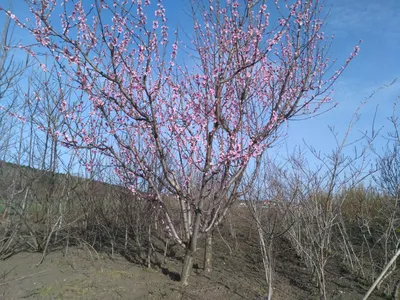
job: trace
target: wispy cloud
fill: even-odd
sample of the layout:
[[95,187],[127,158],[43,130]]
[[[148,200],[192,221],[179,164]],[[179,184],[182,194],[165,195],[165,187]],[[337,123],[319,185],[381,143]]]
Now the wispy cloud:
[[400,21],[399,17],[400,13],[400,1],[396,0],[382,0],[378,1],[372,0],[354,0],[350,1],[340,0],[326,0],[326,6],[330,11],[328,22],[332,31],[342,35],[351,35],[355,33],[364,35],[365,36],[378,36],[382,39],[384,39],[393,46],[400,47]]

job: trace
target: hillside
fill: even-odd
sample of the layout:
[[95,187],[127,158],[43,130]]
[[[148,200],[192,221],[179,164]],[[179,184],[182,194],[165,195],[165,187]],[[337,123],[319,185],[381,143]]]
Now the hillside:
[[[257,234],[247,207],[240,206],[233,208],[231,214],[214,235],[213,270],[212,275],[204,275],[202,268],[204,262],[202,248],[205,241],[201,240],[195,257],[193,274],[189,287],[182,287],[178,280],[182,265],[183,249],[168,239],[168,248],[164,259],[165,235],[152,222],[154,215],[149,204],[131,195],[123,188],[59,174],[53,174],[10,164],[2,163],[0,174],[0,189],[3,208],[0,212],[4,214],[5,199],[12,197],[11,208],[6,220],[3,215],[1,232],[0,291],[1,299],[258,299],[266,299],[267,290]],[[274,300],[319,299],[318,290],[310,272],[285,235],[274,240]],[[327,265],[327,293],[330,299],[361,299],[368,288],[368,283],[345,269],[341,256],[332,254]],[[381,292],[377,292],[369,299],[386,299]]]

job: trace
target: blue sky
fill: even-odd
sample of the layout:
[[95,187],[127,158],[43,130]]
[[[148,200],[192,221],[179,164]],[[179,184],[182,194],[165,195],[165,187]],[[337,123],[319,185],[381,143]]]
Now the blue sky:
[[[334,126],[340,137],[344,135],[350,119],[360,103],[375,91],[377,91],[361,112],[361,118],[354,128],[351,136],[353,140],[360,136],[359,132],[370,131],[372,120],[378,106],[378,111],[375,123],[376,128],[382,128],[382,135],[391,129],[387,119],[392,113],[392,108],[396,97],[400,96],[400,22],[400,0],[325,0],[325,13],[329,13],[326,24],[326,33],[335,35],[330,56],[338,59],[339,64],[347,58],[359,40],[363,40],[360,53],[340,78],[335,87],[334,101],[340,103],[336,108],[320,116],[307,120],[290,122],[287,139],[271,152],[284,152],[288,149],[292,149],[297,145],[303,145],[303,139],[310,145],[323,152],[329,152],[334,146],[334,139],[329,130],[328,126]],[[165,0],[165,4],[170,24],[177,24],[182,29],[192,28],[190,19],[183,9],[188,7],[186,0]],[[23,0],[14,0],[14,9],[16,16],[24,18],[30,15]],[[14,40],[27,40],[27,35],[18,30]],[[375,145],[378,150],[384,147],[386,141],[382,138],[378,138]],[[381,89],[380,88],[390,83],[398,77],[398,82],[389,87]],[[0,13],[0,25],[4,20],[4,15]],[[1,0],[3,5],[9,1]]]
[[[325,5],[326,9],[330,8],[326,26],[326,33],[336,34],[331,53],[331,58],[345,59],[351,49],[359,40],[363,40],[360,53],[340,78],[335,87],[334,100],[339,103],[338,107],[327,113],[309,120],[291,124],[287,141],[289,149],[296,145],[301,144],[303,139],[320,151],[328,151],[334,147],[334,140],[327,125],[335,126],[340,136],[344,135],[350,119],[360,103],[368,97],[375,91],[377,91],[362,110],[360,120],[353,129],[352,139],[359,137],[359,131],[370,130],[375,111],[378,105],[377,116],[375,122],[375,128],[383,127],[382,134],[391,129],[387,118],[392,115],[392,110],[395,99],[400,95],[400,81],[389,87],[381,89],[380,88],[390,83],[395,79],[400,77],[400,9],[400,1],[396,0],[326,0]],[[384,146],[386,142],[383,138],[377,138],[375,146],[378,150]]]

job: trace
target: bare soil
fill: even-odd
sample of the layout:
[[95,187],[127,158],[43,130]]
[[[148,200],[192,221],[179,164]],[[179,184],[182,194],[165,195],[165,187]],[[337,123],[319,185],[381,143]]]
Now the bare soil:
[[[218,233],[215,237],[214,252],[214,269],[212,275],[206,277],[201,269],[203,262],[201,248],[196,256],[191,283],[188,287],[182,287],[178,280],[181,266],[182,252],[178,247],[172,247],[170,252],[175,253],[164,263],[154,264],[150,269],[129,261],[129,257],[116,254],[112,255],[98,252],[83,245],[60,250],[49,253],[42,264],[36,265],[41,259],[42,253],[19,253],[4,261],[0,261],[0,299],[8,300],[21,299],[189,299],[209,300],[214,299],[255,299],[259,300],[266,299],[267,290],[263,278],[262,265],[256,240],[252,234],[239,234],[236,250],[233,244],[227,245]],[[311,280],[311,276],[286,240],[281,239],[278,246],[274,290],[274,299],[283,300],[319,299],[317,290]],[[327,288],[331,299],[352,300],[362,298],[368,288],[342,269],[333,259],[328,266],[328,279]],[[376,293],[370,299],[386,299]],[[160,254],[156,261],[162,261]],[[228,247],[232,249],[231,255]]]

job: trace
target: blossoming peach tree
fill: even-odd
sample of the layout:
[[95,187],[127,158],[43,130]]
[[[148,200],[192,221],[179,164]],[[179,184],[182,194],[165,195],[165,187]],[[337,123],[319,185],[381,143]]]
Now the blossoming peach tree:
[[[208,0],[188,2],[194,27],[184,33],[184,41],[168,27],[166,11],[161,0],[154,4],[147,0],[26,0],[33,16],[31,20],[21,20],[10,11],[5,11],[18,25],[30,31],[38,42],[34,45],[21,45],[46,69],[41,60],[41,53],[52,57],[58,71],[52,74],[54,78],[67,78],[69,87],[74,87],[76,97],[62,101],[59,108],[63,114],[65,129],[56,133],[65,145],[77,149],[89,149],[111,158],[117,174],[134,193],[141,193],[137,183],[145,182],[157,206],[161,207],[166,229],[176,242],[186,249],[181,276],[182,283],[187,285],[199,237],[206,235],[206,270],[211,270],[212,232],[221,222],[234,201],[243,193],[241,182],[247,169],[257,169],[256,159],[280,137],[282,125],[297,116],[314,114],[331,101],[332,85],[358,51],[358,45],[344,64],[332,70],[333,61],[327,56],[331,41],[323,33],[322,7],[317,0],[280,1],[252,0]],[[178,221],[165,203],[165,194],[173,194],[182,213]],[[176,230],[180,219],[184,230]],[[87,169],[92,168],[91,162],[87,162]]]

